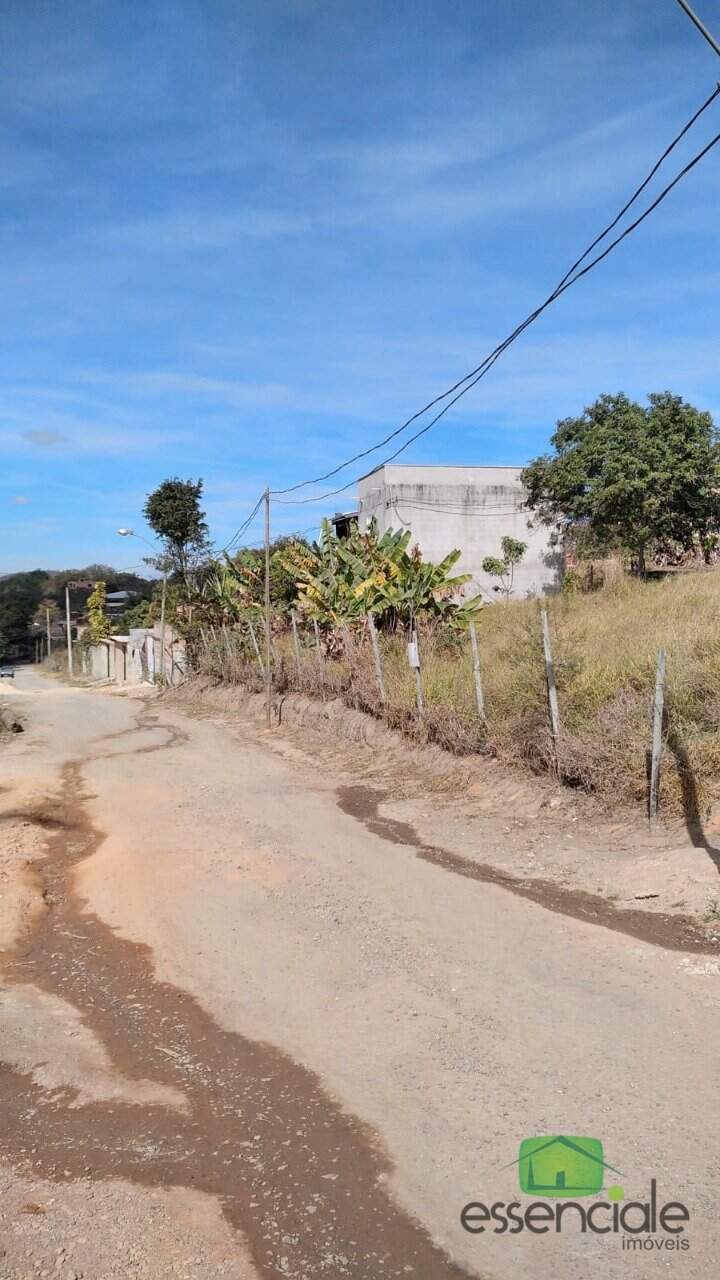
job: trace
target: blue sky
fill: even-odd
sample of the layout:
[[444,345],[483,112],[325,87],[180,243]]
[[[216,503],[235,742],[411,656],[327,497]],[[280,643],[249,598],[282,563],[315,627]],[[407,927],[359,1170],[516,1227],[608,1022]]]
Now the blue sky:
[[[211,535],[221,546],[241,523],[266,483],[276,488],[316,474],[380,437],[480,359],[547,293],[718,79],[718,61],[672,0],[412,0],[244,0],[63,0],[5,0],[0,55],[0,252],[3,343],[0,354],[0,571],[101,562],[136,564],[143,547],[116,538],[118,524],[144,531],[140,512],[146,493],[168,475],[204,477]],[[617,254],[559,302],[433,432],[406,453],[408,462],[521,463],[543,450],[557,418],[577,412],[601,392],[673,389],[720,417],[718,211],[720,156],[718,148]],[[305,530],[325,511],[352,504],[352,494],[314,506],[276,508],[276,531]],[[667,173],[720,129],[720,105],[713,106]],[[258,519],[247,540],[262,536]]]

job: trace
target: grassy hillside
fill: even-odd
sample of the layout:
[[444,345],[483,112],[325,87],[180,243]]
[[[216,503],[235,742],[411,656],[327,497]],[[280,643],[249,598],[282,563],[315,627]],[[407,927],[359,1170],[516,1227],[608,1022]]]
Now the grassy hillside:
[[[667,649],[666,744],[662,786],[664,808],[680,811],[689,805],[704,810],[720,792],[720,570],[709,573],[673,577],[659,583],[621,580],[612,591],[553,599],[549,608],[562,726],[560,765],[566,779],[613,802],[643,803],[647,793],[647,763],[657,649]],[[537,605],[527,603],[487,609],[480,626],[490,743],[500,755],[546,769],[551,763],[546,692]],[[469,669],[453,698],[457,708],[469,681]]]

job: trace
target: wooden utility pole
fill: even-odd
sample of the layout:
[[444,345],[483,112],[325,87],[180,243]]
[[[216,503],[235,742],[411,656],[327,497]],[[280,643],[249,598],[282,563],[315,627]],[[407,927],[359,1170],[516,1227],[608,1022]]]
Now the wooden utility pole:
[[66,612],[67,651],[67,665],[69,678],[73,678],[73,663],[70,608],[69,585],[66,584],[65,592]]
[[49,656],[52,650],[51,628],[50,615],[50,611],[47,606],[45,610],[46,620],[47,653],[46,657]]
[[265,566],[264,603],[265,607],[265,685],[266,719],[267,729],[271,728],[272,716],[272,650],[270,604],[270,491],[268,486],[264,493],[265,511],[264,534]]
[[163,571],[161,602],[160,635],[160,681],[161,685],[165,685],[165,649],[166,627],[166,603],[167,581],[167,566]]

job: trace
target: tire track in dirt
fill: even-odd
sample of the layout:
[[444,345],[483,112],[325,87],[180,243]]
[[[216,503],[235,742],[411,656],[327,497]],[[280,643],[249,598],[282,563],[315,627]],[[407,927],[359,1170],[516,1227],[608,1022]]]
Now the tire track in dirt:
[[672,951],[719,955],[720,945],[708,938],[692,917],[671,913],[652,912],[620,907],[601,895],[564,886],[547,879],[518,877],[493,866],[424,842],[411,824],[380,814],[380,805],[389,798],[385,792],[360,785],[348,785],[337,788],[338,805],[343,812],[359,821],[372,833],[390,842],[414,849],[418,857],[455,874],[498,886],[558,914],[610,929]]
[[[0,1156],[23,1170],[54,1181],[119,1178],[154,1187],[186,1186],[217,1197],[229,1222],[242,1232],[255,1265],[262,1277],[353,1277],[364,1280],[413,1276],[421,1280],[468,1280],[469,1275],[432,1241],[425,1228],[395,1204],[385,1186],[392,1167],[372,1132],[333,1101],[316,1075],[272,1046],[223,1030],[188,993],[156,978],[150,948],[121,938],[85,906],[73,889],[73,869],[97,849],[104,836],[88,819],[80,761],[63,768],[60,792],[42,812],[26,814],[46,832],[46,857],[37,865],[47,908],[5,966],[6,981],[34,985],[73,1004],[125,1077],[156,1081],[182,1091],[187,1102],[186,1115],[167,1107],[110,1101],[79,1105],[75,1088],[45,1089],[9,1065],[0,1064],[3,1121],[0,1133]],[[141,712],[136,727],[100,740],[109,743],[145,729],[167,731],[167,741],[136,748],[133,754],[163,750],[182,741],[182,733]]]

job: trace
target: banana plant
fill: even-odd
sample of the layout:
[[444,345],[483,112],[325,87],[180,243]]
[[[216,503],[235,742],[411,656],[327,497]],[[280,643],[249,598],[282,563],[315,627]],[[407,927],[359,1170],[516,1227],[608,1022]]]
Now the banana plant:
[[294,571],[297,583],[299,608],[309,617],[335,627],[361,620],[370,612],[381,626],[391,630],[398,625],[407,626],[422,614],[439,617],[456,626],[466,625],[482,606],[480,596],[461,602],[456,596],[472,575],[467,574],[451,575],[461,554],[455,549],[439,562],[424,561],[417,548],[408,551],[411,532],[387,530],[380,537],[373,521],[364,533],[355,528],[347,538],[339,539],[326,519],[318,543],[297,549],[291,543],[284,553],[286,567]]
[[253,571],[245,566],[237,566],[226,557],[224,562],[216,562],[213,569],[207,576],[203,584],[202,593],[206,614],[211,616],[211,620],[219,625],[231,625],[258,614],[260,606],[253,597],[256,585],[251,579]]

